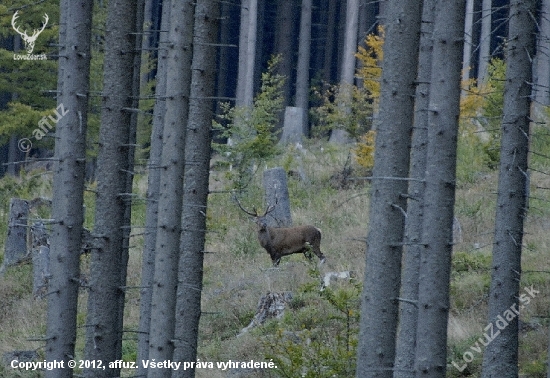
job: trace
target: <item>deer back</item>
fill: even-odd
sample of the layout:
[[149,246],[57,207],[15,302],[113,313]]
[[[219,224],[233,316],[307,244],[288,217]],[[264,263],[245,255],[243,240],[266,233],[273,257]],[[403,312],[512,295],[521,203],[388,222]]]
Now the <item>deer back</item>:
[[291,253],[301,251],[307,243],[314,247],[320,246],[321,233],[319,229],[310,225],[282,228],[267,227],[265,223],[258,219],[258,238],[261,245],[269,252],[273,251],[281,253]]

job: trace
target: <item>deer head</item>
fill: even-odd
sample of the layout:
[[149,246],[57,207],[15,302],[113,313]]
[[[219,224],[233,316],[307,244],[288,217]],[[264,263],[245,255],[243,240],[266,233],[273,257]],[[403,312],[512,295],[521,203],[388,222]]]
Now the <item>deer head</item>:
[[28,54],[30,54],[34,51],[35,42],[40,33],[44,30],[48,22],[49,18],[47,14],[44,14],[44,22],[40,30],[34,29],[32,36],[27,35],[26,30],[22,32],[18,28],[15,23],[18,17],[18,10],[13,15],[11,23],[14,30],[20,35],[23,40],[25,44],[25,48]]
[[238,205],[241,210],[252,217],[257,225],[258,225],[258,229],[261,231],[267,229],[267,225],[266,216],[275,209],[275,205],[267,205],[266,209],[262,215],[259,215],[256,208],[254,206],[253,208],[253,212],[249,211],[245,209],[237,198],[238,197],[234,196],[234,199]]

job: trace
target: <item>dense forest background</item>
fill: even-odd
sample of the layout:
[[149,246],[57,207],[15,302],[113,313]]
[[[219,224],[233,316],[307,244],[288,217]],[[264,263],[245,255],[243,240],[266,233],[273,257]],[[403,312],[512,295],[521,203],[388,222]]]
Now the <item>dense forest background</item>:
[[[25,160],[26,153],[31,157],[42,157],[53,146],[49,137],[34,142],[31,150],[23,152],[17,146],[18,139],[31,135],[41,117],[50,115],[50,110],[54,108],[55,98],[56,57],[55,46],[58,31],[59,9],[57,2],[44,1],[34,5],[3,3],[2,22],[2,50],[3,72],[0,88],[1,94],[2,123],[0,129],[0,174],[4,174],[10,169],[12,174],[18,169],[19,164],[7,164]],[[283,101],[285,106],[295,104],[298,90],[296,86],[300,23],[300,1],[258,1],[254,67],[250,70],[253,81],[253,94],[260,90],[261,73],[265,71],[272,56],[282,54],[277,72],[285,77],[283,88]],[[337,84],[346,79],[342,78],[346,19],[346,1],[318,0],[311,3],[311,39],[308,64],[311,89]],[[239,68],[243,64],[239,58],[241,11],[241,7],[246,8],[246,2],[228,1],[221,4],[221,15],[218,40],[220,45],[217,63],[216,95],[219,99],[218,104],[228,100],[244,103],[244,93],[237,95]],[[49,25],[37,40],[36,50],[48,54],[49,60],[40,62],[39,68],[33,61],[22,62],[14,60],[11,54],[24,48],[21,38],[10,25],[12,10],[21,8],[25,18],[20,17],[19,22],[29,26],[29,31],[40,26],[44,12],[50,16]],[[154,85],[158,47],[162,1],[146,1],[145,10],[145,24],[151,31],[144,36],[143,49],[151,59],[144,68],[144,80]],[[95,3],[93,38],[92,89],[96,94],[101,91],[102,47],[106,3]],[[507,30],[507,1],[492,1],[490,45],[490,57],[503,58],[503,44]],[[355,27],[357,46],[364,46],[366,35],[376,32],[379,23],[380,5],[378,1],[357,1],[358,22]],[[478,77],[481,30],[481,1],[473,1],[469,77]],[[95,104],[98,99],[92,99],[90,113],[90,143],[97,137],[99,108]],[[142,147],[147,148],[148,129],[141,129]],[[318,105],[320,99],[308,96],[308,105]],[[359,84],[360,78],[351,78]],[[90,157],[94,156],[92,143]]]

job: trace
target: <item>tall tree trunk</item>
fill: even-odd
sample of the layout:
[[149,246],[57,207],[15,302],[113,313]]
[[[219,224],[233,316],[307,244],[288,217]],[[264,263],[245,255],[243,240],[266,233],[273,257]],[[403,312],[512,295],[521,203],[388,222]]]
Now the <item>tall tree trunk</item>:
[[[131,226],[132,210],[132,198],[135,158],[135,150],[138,124],[140,91],[141,79],[140,75],[141,69],[141,51],[143,39],[144,10],[145,0],[135,0],[136,12],[134,34],[139,37],[135,37],[135,46],[133,52],[133,61],[131,93],[131,110],[128,139],[127,165],[128,169],[124,174],[125,184],[124,196],[125,200],[125,205],[123,223],[123,243],[121,265],[122,267],[120,281],[122,287],[126,286],[127,278],[127,269],[129,258],[130,240],[132,228]],[[124,324],[125,290],[122,290],[122,294],[119,298],[119,327],[122,331]],[[122,356],[122,343],[118,343],[118,348],[117,355]]]
[[[109,2],[106,26],[103,96],[98,161],[98,182],[94,233],[102,240],[102,245],[92,250],[85,351],[85,359],[92,360],[113,361],[121,358],[122,322],[119,318],[121,313],[120,306],[124,297],[122,276],[127,267],[124,263],[124,228],[126,201],[129,197],[126,193],[126,185],[125,172],[131,169],[128,164],[130,130],[132,97],[131,91],[133,79],[134,52],[135,48],[136,2],[132,0],[119,0]],[[119,375],[119,368],[106,368],[106,370],[88,369],[84,370],[85,377],[110,377]]]
[[482,0],[482,14],[479,55],[478,73],[477,77],[478,79],[478,83],[485,84],[488,77],[488,68],[491,55],[490,46],[491,48],[491,31],[492,9],[492,0]]
[[[354,83],[356,62],[355,54],[357,50],[358,20],[359,14],[359,0],[347,0],[344,46],[342,57],[341,73],[340,80],[340,100],[342,103],[338,105],[344,108],[349,108],[351,99],[351,87]],[[345,143],[350,141],[350,137],[346,130],[340,129],[334,129],[331,134],[330,141],[336,143]]]
[[284,101],[283,106],[283,111],[288,104],[292,95],[291,91],[293,80],[293,73],[295,58],[294,54],[296,48],[295,43],[296,39],[295,30],[295,16],[297,12],[296,0],[277,0],[276,40],[275,54],[281,54],[281,59],[277,67],[277,73],[285,77],[285,81],[282,89],[282,93]]
[[419,282],[417,345],[415,366],[417,377],[444,377],[446,369],[447,327],[449,305],[449,287],[452,244],[452,232],[456,177],[456,145],[458,130],[459,108],[461,85],[461,64],[463,53],[465,6],[464,0],[438,0],[436,6],[433,39],[432,70],[430,93],[427,157],[427,165],[425,177],[424,216]]
[[384,57],[381,83],[380,120],[377,130],[369,226],[367,242],[366,267],[362,297],[360,336],[357,355],[357,377],[392,377],[392,371],[395,355],[395,339],[397,328],[398,302],[400,283],[403,234],[405,220],[407,184],[409,164],[410,137],[414,112],[415,83],[417,75],[422,3],[393,0],[388,3],[389,21],[386,25],[386,37],[384,45]]
[[[219,51],[216,96],[219,98],[229,97],[232,90],[230,87],[230,82],[229,80],[233,73],[234,67],[231,50],[234,48],[229,45],[232,41],[233,34],[232,9],[236,6],[228,2],[221,3],[220,18],[220,35],[219,39],[221,45]],[[223,103],[220,101],[216,103],[216,114],[219,115],[222,113],[220,106]]]
[[[19,139],[18,135],[12,134],[9,139],[8,146],[8,152],[7,173],[10,175],[15,176],[19,174],[21,167],[21,162],[25,157],[24,152],[20,149],[18,143]],[[20,51],[21,47],[21,37],[17,35],[13,37],[13,51],[16,53]],[[19,96],[17,92],[11,92],[11,101],[15,102]],[[60,25],[60,37],[63,31],[67,29]],[[61,78],[60,76],[58,79],[58,87],[60,82]]]
[[304,136],[309,134],[308,125],[309,90],[310,49],[311,45],[311,24],[312,0],[302,0],[301,9],[300,30],[298,56],[296,87],[296,97],[295,106],[302,109],[304,116],[302,128]]
[[396,343],[395,378],[415,378],[414,370],[418,309],[417,305],[418,297],[418,281],[422,243],[423,214],[424,202],[424,180],[427,161],[428,117],[433,41],[432,36],[435,11],[435,0],[424,0],[422,18],[417,82],[414,120],[413,124],[411,158],[410,165],[410,181],[408,186],[407,217],[405,221],[404,252],[400,297],[405,300],[399,302],[399,330]]
[[249,5],[251,0],[241,0],[240,15],[239,42],[238,72],[236,95],[236,106],[241,106],[245,105],[245,90],[247,83],[248,77],[253,76],[253,72],[249,74],[249,69],[247,65],[248,38],[249,24],[248,22],[249,18]]
[[[58,121],[56,127],[56,143],[53,188],[52,218],[56,220],[52,226],[49,269],[51,276],[48,286],[48,294],[46,360],[68,361],[75,353],[77,312],[80,266],[80,256],[83,220],[83,199],[86,158],[86,141],[92,14],[92,2],[85,0],[65,1],[60,8],[61,13],[60,22],[68,32],[62,34],[60,39],[60,55],[65,57],[59,61],[59,90],[58,106],[66,111]],[[72,369],[60,369],[56,370],[46,370],[45,377],[73,377]]]
[[[153,114],[150,153],[148,165],[148,178],[147,197],[145,220],[145,228],[144,245],[142,257],[142,266],[140,300],[140,313],[138,341],[137,361],[148,360],[149,352],[149,335],[151,315],[152,287],[154,278],[155,262],[156,231],[158,220],[158,202],[160,193],[160,185],[163,127],[165,111],[166,80],[168,47],[168,37],[170,10],[169,2],[166,2],[162,10],[160,34],[158,41],[158,57],[155,93],[156,100],[154,105]],[[138,369],[138,376],[145,376],[148,370],[140,363]]]
[[[155,270],[153,288],[150,328],[150,340],[149,359],[159,361],[173,359],[177,281],[178,277],[179,246],[181,234],[181,227],[185,142],[185,135],[188,123],[189,100],[191,77],[191,69],[194,4],[192,0],[173,0],[167,4],[171,7],[170,11],[168,56],[166,66],[166,98],[163,133],[163,144],[158,205],[158,218],[156,242]],[[170,377],[172,372],[168,369],[150,369],[147,377]]]
[[256,59],[257,29],[258,5],[258,0],[249,0],[248,19],[248,23],[246,59],[247,74],[246,75],[246,83],[244,91],[244,100],[243,105],[252,107],[254,95],[254,71]]
[[356,59],[355,54],[357,50],[358,21],[359,11],[359,0],[347,0],[345,31],[344,48],[342,59],[340,82],[352,85],[354,83],[355,75]]
[[324,58],[323,79],[326,83],[331,83],[335,75],[333,75],[334,46],[334,42],[338,34],[337,31],[336,19],[337,13],[337,4],[336,0],[324,0],[328,2],[328,6],[326,18],[327,20],[327,24],[325,36],[325,54]]
[[337,40],[336,47],[335,68],[336,72],[336,81],[341,83],[342,79],[342,62],[344,58],[345,45],[346,31],[348,27],[347,23],[350,18],[346,17],[346,12],[348,5],[348,0],[342,1],[338,1],[336,16],[337,24],[336,28],[337,34],[335,40],[336,42]]
[[258,0],[257,6],[256,37],[256,51],[254,73],[254,93],[258,93],[261,88],[261,82],[262,72],[265,68],[266,59],[268,58],[264,52],[264,49],[267,49],[266,42],[264,37],[266,33],[265,20],[266,16],[265,15],[267,7],[265,0]]
[[[528,155],[529,147],[530,100],[532,76],[532,67],[531,58],[534,53],[535,22],[532,16],[536,10],[536,0],[512,0],[510,4],[509,23],[509,31],[506,60],[506,75],[500,156],[499,177],[495,223],[495,232],[493,248],[492,275],[489,299],[489,322],[501,331],[487,346],[483,356],[482,378],[494,377],[505,378],[518,376],[518,317],[509,318],[510,309],[519,309],[519,287],[521,276],[521,258],[524,221],[526,213]],[[506,318],[507,325],[503,328],[496,323],[499,317]]]
[[[465,22],[464,31],[465,29],[464,38],[464,42],[462,64],[462,82],[467,82],[470,78],[471,61],[472,51],[473,22],[474,10],[474,0],[466,0],[466,9]],[[462,95],[464,96],[467,94],[463,91]]]
[[[195,12],[193,67],[198,67],[192,71],[191,99],[189,105],[189,121],[186,142],[182,224],[181,253],[179,264],[175,336],[176,344],[174,359],[178,361],[196,361],[201,303],[204,251],[206,228],[207,201],[208,197],[213,105],[211,100],[204,100],[212,97],[215,92],[216,64],[217,49],[215,45],[218,35],[219,3],[215,0],[198,0]],[[194,369],[175,371],[173,377],[194,377]]]
[[[7,174],[14,176],[18,175],[21,169],[21,163],[25,158],[25,154],[21,150],[18,145],[19,137],[16,135],[11,135],[9,140],[8,155],[8,163]],[[17,98],[16,94],[13,94],[12,99]]]
[[[52,217],[59,221],[54,223],[51,235],[50,266],[51,278],[49,282],[49,292],[56,293],[48,296],[46,359],[51,360],[66,360],[73,356],[76,339],[76,323],[82,225],[84,220],[83,209],[83,196],[86,158],[85,154],[90,63],[92,4],[86,1],[63,1],[61,6],[60,55],[64,56],[59,65],[58,92],[59,90],[58,108],[65,109],[66,115],[62,110],[56,126],[56,142]],[[72,377],[72,370],[66,369],[58,372],[46,371],[46,377],[60,376]]]
[[550,105],[550,0],[542,0],[541,5],[538,31],[537,36],[536,56],[534,63],[533,81],[535,84],[533,90],[533,114],[536,120],[544,119],[545,112],[543,107]]
[[376,31],[377,18],[376,11],[376,3],[369,0],[360,0],[359,20],[358,29],[358,34],[359,42],[363,47],[367,47],[364,42],[368,34],[372,33]]

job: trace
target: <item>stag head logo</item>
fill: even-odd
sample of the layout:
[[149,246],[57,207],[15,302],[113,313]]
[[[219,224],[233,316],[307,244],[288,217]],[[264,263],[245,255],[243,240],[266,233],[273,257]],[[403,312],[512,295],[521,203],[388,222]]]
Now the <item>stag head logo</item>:
[[48,22],[49,18],[47,14],[44,14],[44,21],[41,29],[34,29],[32,35],[27,35],[27,30],[21,31],[16,25],[16,21],[18,17],[18,10],[13,15],[11,23],[14,30],[20,35],[24,42],[26,50],[28,54],[32,54],[35,45],[35,41],[45,28]]

